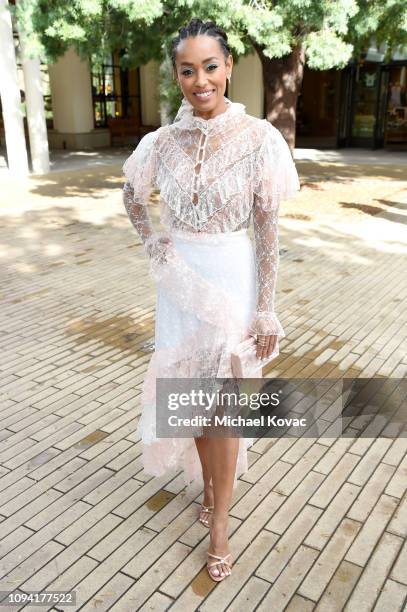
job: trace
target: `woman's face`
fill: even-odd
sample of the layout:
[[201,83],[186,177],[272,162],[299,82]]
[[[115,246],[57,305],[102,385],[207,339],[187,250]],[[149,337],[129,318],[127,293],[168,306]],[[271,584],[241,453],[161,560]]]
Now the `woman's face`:
[[231,75],[233,60],[231,54],[226,60],[218,39],[208,35],[200,35],[181,40],[176,53],[176,75],[184,97],[193,105],[196,115],[207,119],[225,111],[226,107],[224,97],[226,86],[226,78]]

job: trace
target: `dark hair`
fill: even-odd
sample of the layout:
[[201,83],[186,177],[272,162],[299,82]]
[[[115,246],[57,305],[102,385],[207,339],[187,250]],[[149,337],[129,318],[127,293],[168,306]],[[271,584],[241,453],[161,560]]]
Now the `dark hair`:
[[172,39],[171,48],[171,58],[174,69],[176,65],[176,58],[177,48],[181,40],[191,37],[195,37],[198,35],[206,35],[211,36],[217,39],[220,45],[226,60],[231,53],[226,32],[213,21],[204,22],[200,19],[194,17],[187,25],[179,29],[178,36]]

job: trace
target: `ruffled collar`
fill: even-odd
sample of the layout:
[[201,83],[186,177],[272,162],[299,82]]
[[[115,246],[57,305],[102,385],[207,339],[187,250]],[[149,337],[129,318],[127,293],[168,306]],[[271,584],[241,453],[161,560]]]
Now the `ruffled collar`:
[[207,120],[201,117],[194,115],[194,106],[184,97],[173,123],[176,127],[189,129],[200,128],[204,130],[215,131],[222,129],[229,123],[234,121],[246,112],[245,109],[245,105],[229,100],[225,95],[224,99],[226,103],[227,107],[225,111],[214,117]]

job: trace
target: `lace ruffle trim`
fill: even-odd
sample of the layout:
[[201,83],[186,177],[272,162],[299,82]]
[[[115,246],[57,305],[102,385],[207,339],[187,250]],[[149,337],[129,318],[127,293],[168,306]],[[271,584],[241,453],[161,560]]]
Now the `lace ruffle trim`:
[[266,126],[266,137],[258,155],[257,165],[260,170],[254,174],[253,191],[255,195],[255,199],[264,211],[268,211],[274,209],[278,209],[281,201],[295,196],[300,189],[300,184],[298,174],[288,145],[279,130],[265,120]]

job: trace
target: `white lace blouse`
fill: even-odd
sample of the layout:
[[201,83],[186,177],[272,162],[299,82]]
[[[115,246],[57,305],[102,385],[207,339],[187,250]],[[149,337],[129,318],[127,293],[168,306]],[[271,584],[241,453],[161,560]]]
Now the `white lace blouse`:
[[[279,131],[265,119],[261,120],[246,113],[244,105],[225,99],[228,110],[208,120],[194,115],[192,106],[185,98],[173,123],[159,128],[143,137],[134,151],[122,166],[126,180],[123,190],[123,201],[130,219],[141,238],[148,256],[155,261],[162,261],[167,245],[164,239],[170,237],[173,230],[211,233],[230,232],[249,227],[252,216],[255,242],[257,285],[257,311],[250,327],[251,333],[285,335],[274,309],[275,289],[279,256],[278,249],[278,213],[280,201],[294,195],[300,188],[298,176],[288,145]],[[152,224],[147,206],[153,187],[160,190],[160,220],[166,231],[157,233]]]

